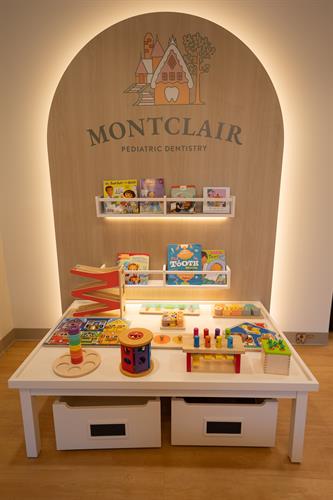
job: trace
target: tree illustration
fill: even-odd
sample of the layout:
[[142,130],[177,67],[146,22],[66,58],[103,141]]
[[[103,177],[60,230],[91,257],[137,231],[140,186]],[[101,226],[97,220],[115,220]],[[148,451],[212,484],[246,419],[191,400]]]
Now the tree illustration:
[[183,42],[185,49],[184,59],[192,76],[195,80],[195,104],[203,104],[200,97],[200,78],[202,73],[207,73],[211,65],[203,63],[206,59],[210,59],[215,52],[216,48],[211,43],[206,36],[203,36],[198,32],[194,34],[189,33],[183,36]]

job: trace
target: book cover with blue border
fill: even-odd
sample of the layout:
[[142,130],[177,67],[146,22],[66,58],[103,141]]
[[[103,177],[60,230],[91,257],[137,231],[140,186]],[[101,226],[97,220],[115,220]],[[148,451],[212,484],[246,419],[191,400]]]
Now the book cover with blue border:
[[[201,244],[193,243],[189,244],[168,244],[168,271],[202,271],[201,254],[202,249]],[[202,285],[202,278],[200,274],[190,273],[192,274],[169,274],[167,278],[167,283],[171,285]]]

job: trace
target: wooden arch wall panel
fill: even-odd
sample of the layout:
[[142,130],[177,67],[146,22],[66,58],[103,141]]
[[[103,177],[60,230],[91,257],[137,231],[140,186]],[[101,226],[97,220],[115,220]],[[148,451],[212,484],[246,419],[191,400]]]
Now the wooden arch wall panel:
[[[48,133],[48,146],[62,301],[65,308],[71,300],[70,291],[78,282],[68,271],[77,263],[95,266],[101,264],[114,265],[116,254],[123,251],[148,252],[151,256],[151,269],[159,268],[166,262],[167,243],[198,242],[208,249],[224,248],[232,274],[231,290],[205,291],[205,298],[221,299],[260,300],[269,308],[283,146],[283,124],[278,98],[268,75],[256,56],[236,37],[218,25],[198,17],[176,13],[153,13],[130,18],[106,29],[87,44],[70,63],[57,88],[50,111]],[[202,186],[229,186],[237,199],[235,219],[222,220],[104,220],[96,217],[94,196],[102,193],[103,179],[139,179],[146,177],[164,177],[168,193],[171,184],[196,184],[200,196]],[[172,289],[168,298],[184,299],[203,298],[203,290]],[[149,79],[146,96],[127,91],[139,77]],[[146,298],[159,298],[161,292],[148,288],[142,292]],[[182,82],[172,82],[172,64],[176,74],[182,73]],[[201,56],[201,74],[197,77],[196,56]],[[192,50],[192,62],[188,58]]]

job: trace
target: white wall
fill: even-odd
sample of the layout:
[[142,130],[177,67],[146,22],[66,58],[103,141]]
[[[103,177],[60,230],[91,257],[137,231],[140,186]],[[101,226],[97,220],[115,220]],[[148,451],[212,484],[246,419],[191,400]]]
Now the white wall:
[[68,64],[85,43],[102,30],[128,17],[151,11],[179,11],[204,17],[219,24],[240,38],[258,56],[270,75],[280,99],[285,125],[285,144],[271,310],[285,331],[327,331],[331,297],[332,274],[328,241],[329,185],[329,171],[332,154],[328,149],[330,138],[328,127],[328,100],[332,98],[329,68],[332,57],[328,52],[332,44],[328,34],[331,27],[332,11],[330,0],[211,0],[201,1],[122,0],[2,0],[1,16],[1,46],[4,71],[2,95],[4,100],[0,134],[4,141],[2,171],[3,181],[0,186],[0,209],[6,266],[15,327],[46,327],[51,325],[60,313],[60,299],[47,153],[46,129],[49,109],[56,86]]
[[13,320],[11,308],[10,297],[8,285],[7,274],[5,266],[5,262],[3,250],[3,245],[2,238],[0,232],[0,339],[4,337],[8,333],[12,330],[13,326]]

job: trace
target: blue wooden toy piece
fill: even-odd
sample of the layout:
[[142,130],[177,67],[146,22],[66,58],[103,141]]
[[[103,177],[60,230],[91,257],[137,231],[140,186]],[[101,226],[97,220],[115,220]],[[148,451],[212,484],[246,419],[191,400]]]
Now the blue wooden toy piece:
[[227,338],[227,348],[233,348],[233,338],[230,334]]

